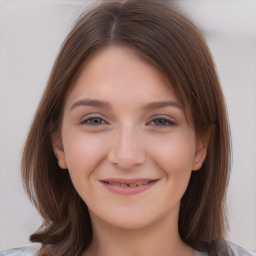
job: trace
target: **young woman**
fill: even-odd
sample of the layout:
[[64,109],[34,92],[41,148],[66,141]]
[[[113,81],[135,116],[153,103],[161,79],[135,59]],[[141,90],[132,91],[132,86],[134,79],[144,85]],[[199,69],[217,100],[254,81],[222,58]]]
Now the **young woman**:
[[128,1],[124,3],[117,2],[105,3],[81,17],[65,41],[57,58],[45,91],[36,113],[25,145],[22,162],[22,170],[25,188],[44,220],[43,226],[30,239],[41,244],[40,248],[31,247],[9,250],[0,255],[129,256],[153,255],[188,256],[209,256],[254,255],[224,240],[227,224],[225,213],[225,195],[228,182],[230,162],[230,151],[229,128],[224,100],[211,56],[203,37],[192,23],[168,7],[153,1]]

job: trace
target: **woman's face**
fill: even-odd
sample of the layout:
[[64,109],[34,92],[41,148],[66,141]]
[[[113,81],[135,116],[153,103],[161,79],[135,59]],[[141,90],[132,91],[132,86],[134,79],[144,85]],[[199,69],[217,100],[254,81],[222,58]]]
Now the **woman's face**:
[[60,135],[53,135],[53,146],[61,168],[68,169],[75,188],[88,207],[93,222],[97,219],[114,226],[124,228],[141,228],[157,222],[164,218],[177,219],[180,200],[187,187],[192,170],[199,170],[205,157],[206,149],[201,140],[196,138],[194,131],[187,121],[183,108],[166,76],[153,66],[140,57],[134,50],[123,46],[110,46],[99,51],[90,57],[85,64],[73,88],[68,95],[64,108],[62,124]]

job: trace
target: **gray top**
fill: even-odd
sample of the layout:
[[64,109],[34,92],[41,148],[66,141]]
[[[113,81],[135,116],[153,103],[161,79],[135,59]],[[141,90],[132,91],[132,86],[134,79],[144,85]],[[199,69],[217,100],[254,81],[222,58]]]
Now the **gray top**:
[[0,252],[0,256],[38,256],[39,254],[39,252],[40,246],[37,246],[34,245],[30,246],[26,246],[24,247],[11,249],[3,251]]
[[[244,249],[238,246],[224,240],[217,240],[206,246],[204,245],[199,247],[202,247],[197,249],[199,250],[195,250],[195,255],[193,256],[256,256],[256,253],[251,252]],[[0,256],[39,256],[39,254],[40,246],[36,245],[31,245],[33,246],[28,246],[19,248],[11,249],[3,251],[0,252]]]
[[252,252],[249,251],[232,243],[227,241],[223,239],[220,239],[213,241],[209,244],[203,243],[200,244],[198,250],[200,251],[195,251],[195,256],[256,256],[256,253]]

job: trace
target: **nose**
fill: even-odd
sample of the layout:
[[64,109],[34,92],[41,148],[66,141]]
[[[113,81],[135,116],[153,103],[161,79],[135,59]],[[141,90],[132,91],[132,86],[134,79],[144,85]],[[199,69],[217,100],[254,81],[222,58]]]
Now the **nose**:
[[136,166],[140,165],[144,163],[146,158],[146,154],[142,144],[142,139],[138,131],[137,132],[131,127],[128,126],[124,127],[118,131],[115,135],[111,144],[111,148],[108,155],[108,161],[112,164],[114,164],[118,166],[122,169],[127,169],[125,170],[131,169]]

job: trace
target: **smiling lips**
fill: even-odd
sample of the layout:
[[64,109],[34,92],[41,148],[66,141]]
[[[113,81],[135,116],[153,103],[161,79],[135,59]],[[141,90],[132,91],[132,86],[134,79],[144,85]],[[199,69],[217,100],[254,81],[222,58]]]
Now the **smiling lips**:
[[102,180],[100,181],[108,191],[118,194],[123,195],[132,195],[140,193],[145,191],[152,187],[157,181],[158,180],[146,179],[118,179],[114,178],[116,179],[112,179]]

